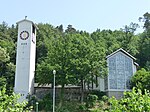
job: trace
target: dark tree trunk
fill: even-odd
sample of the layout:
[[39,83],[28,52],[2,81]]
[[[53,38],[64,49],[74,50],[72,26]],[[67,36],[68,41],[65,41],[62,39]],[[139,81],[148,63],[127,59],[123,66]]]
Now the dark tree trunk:
[[94,86],[93,76],[92,77],[92,91]]
[[84,83],[82,78],[81,80],[81,103],[83,103],[84,97]]
[[62,85],[60,95],[60,99],[58,107],[57,112],[59,112],[59,111],[63,105],[64,99],[64,90],[65,88],[63,83]]

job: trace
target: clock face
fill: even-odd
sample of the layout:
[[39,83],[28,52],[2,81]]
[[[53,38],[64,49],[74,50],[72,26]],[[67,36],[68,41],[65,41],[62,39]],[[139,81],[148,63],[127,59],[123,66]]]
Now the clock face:
[[20,34],[20,38],[23,40],[24,40],[28,39],[29,35],[30,34],[26,31],[22,31]]

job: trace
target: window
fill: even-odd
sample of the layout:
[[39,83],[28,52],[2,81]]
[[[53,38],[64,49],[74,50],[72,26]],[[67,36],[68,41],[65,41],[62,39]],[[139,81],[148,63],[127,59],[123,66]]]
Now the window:
[[123,53],[119,52],[118,53],[108,59],[109,65],[109,80],[108,78],[109,84],[109,89],[119,89],[117,90],[121,89],[120,90],[126,89],[130,89],[130,80],[133,73],[132,70],[132,60],[128,57],[126,57]]

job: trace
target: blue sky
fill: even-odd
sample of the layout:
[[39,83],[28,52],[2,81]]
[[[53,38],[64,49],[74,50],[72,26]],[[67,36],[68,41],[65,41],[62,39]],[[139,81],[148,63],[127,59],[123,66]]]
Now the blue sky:
[[[63,24],[64,28],[66,28],[68,24],[70,24],[78,30],[84,30],[88,32],[92,32],[96,30],[98,28],[102,30],[105,29],[109,29],[113,30],[123,28],[123,26],[128,25],[132,22],[138,23],[141,25],[143,24],[138,22],[138,18],[147,12],[150,12],[150,0],[1,0],[0,5],[1,3],[0,10],[0,22],[4,21],[8,23],[8,25],[14,24],[18,21],[24,19],[25,16],[28,16],[28,19],[33,21],[36,23],[49,23],[53,25],[53,26],[57,26],[61,24]],[[137,31],[141,31],[140,29]]]

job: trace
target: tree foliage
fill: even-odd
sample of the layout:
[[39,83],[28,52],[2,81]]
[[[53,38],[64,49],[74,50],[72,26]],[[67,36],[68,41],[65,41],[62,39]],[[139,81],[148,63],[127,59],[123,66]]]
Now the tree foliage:
[[25,107],[26,107],[27,103],[27,102],[18,103],[20,102],[16,101],[19,99],[19,95],[17,95],[14,93],[10,94],[12,95],[7,95],[6,92],[6,88],[4,87],[3,86],[0,90],[0,112],[23,112]]
[[137,55],[139,63],[140,63],[140,66],[146,68],[148,70],[150,70],[150,63],[149,65],[150,61],[150,49],[149,51],[150,47],[150,12],[149,14],[148,12],[144,14],[143,17],[141,17],[138,19],[143,21],[141,22],[144,22],[144,26],[143,28],[145,29],[143,33],[140,35],[139,34],[140,39],[139,50],[140,53]]
[[[106,64],[105,59],[105,49],[100,45],[104,45],[99,41],[100,42],[95,42],[90,38],[89,34],[85,32],[77,33],[73,33],[73,32],[69,30],[66,32],[59,32],[58,35],[54,35],[51,39],[45,38],[44,42],[47,49],[47,55],[37,66],[37,72],[36,70],[37,75],[37,79],[40,84],[49,84],[53,82],[53,77],[52,70],[56,70],[57,71],[56,76],[56,84],[62,86],[62,94],[63,96],[64,86],[69,84],[80,85],[81,85],[83,89],[84,84],[83,86],[84,81],[87,82],[92,79],[91,78],[91,73],[93,77],[94,76],[97,76],[104,75],[105,65]],[[82,88],[82,92],[83,94],[83,90]],[[101,73],[101,74],[98,73],[102,72]]]
[[110,100],[109,98],[110,106],[110,107],[109,111],[114,112],[125,112],[123,111],[132,112],[146,112],[150,111],[150,94],[146,89],[143,95],[142,92],[140,89],[135,90],[137,89],[133,88],[131,92],[126,92],[124,93],[124,97],[119,100],[118,100],[114,97],[113,96]]
[[[4,23],[0,24],[0,76],[2,80],[0,80],[0,81],[5,82],[6,85],[7,91],[8,94],[12,92],[14,83],[14,79],[15,65],[14,66],[15,60],[15,39],[18,37],[16,37],[17,32],[16,28],[12,25],[12,27],[8,27],[7,23],[3,22]],[[5,81],[4,80],[5,78]]]
[[132,81],[132,86],[135,87],[136,87],[142,90],[143,92],[145,89],[150,90],[150,71],[146,71],[143,67],[142,69],[137,71],[136,73],[132,78],[131,83]]
[[[146,85],[141,86],[142,91],[145,89],[149,89],[148,75],[144,74],[149,74],[150,66],[150,15],[147,11],[139,20],[144,20],[144,31],[140,34],[135,34],[136,29],[138,28],[138,24],[132,22],[131,24],[125,25],[122,29],[113,31],[111,30],[107,30],[103,29],[103,30],[98,29],[91,33],[84,31],[80,31],[76,29],[70,24],[65,31],[62,25],[55,27],[48,23],[44,24],[40,23],[38,24],[39,30],[37,31],[36,60],[36,73],[35,77],[36,81],[40,84],[53,84],[53,77],[52,70],[57,70],[56,77],[56,84],[62,86],[61,97],[63,97],[64,86],[69,84],[78,85],[82,86],[82,98],[83,98],[85,86],[84,85],[89,83],[93,83],[97,84],[97,77],[103,77],[107,74],[107,70],[106,61],[105,57],[117,49],[122,48],[128,52],[132,55],[137,58],[137,61],[141,68],[145,68],[145,72],[143,69],[136,73],[140,75],[135,75],[135,80]],[[16,56],[17,29],[18,26],[13,25],[9,27],[6,22],[2,22],[0,25],[0,85],[1,87],[6,84],[7,86],[7,94],[12,92],[14,84],[14,80]],[[136,87],[136,81],[134,85]],[[139,80],[142,78],[144,80]]]

